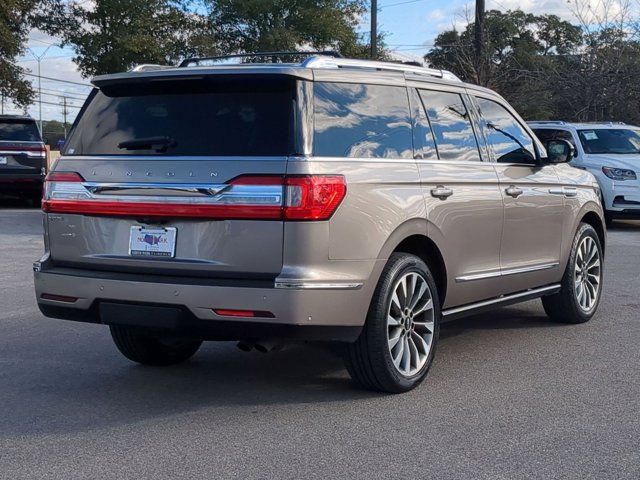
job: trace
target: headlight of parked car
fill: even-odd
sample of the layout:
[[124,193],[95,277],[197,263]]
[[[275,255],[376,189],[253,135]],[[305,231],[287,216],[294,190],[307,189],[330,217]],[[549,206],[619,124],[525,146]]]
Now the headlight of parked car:
[[608,177],[614,180],[624,181],[625,180],[636,180],[637,178],[636,174],[633,170],[617,168],[603,166],[602,169],[603,173]]

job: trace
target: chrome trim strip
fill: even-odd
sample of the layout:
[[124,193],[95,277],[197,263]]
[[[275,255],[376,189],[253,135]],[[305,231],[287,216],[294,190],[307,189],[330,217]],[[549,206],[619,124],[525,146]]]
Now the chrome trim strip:
[[22,155],[33,158],[45,158],[45,152],[43,151],[33,151],[12,150],[8,151],[0,151],[0,155],[22,156]]
[[349,290],[360,289],[363,285],[363,283],[320,283],[289,281],[281,281],[275,280],[275,288],[282,289],[298,289],[313,290],[317,289],[338,290]]
[[559,266],[559,262],[554,262],[550,263],[523,267],[518,267],[500,271],[472,274],[458,277],[454,280],[458,283],[485,279],[518,274],[538,271],[550,269]]
[[498,306],[501,304],[516,300],[520,298],[533,297],[556,291],[561,288],[561,284],[555,284],[544,287],[536,288],[522,292],[508,295],[463,306],[449,309],[442,311],[442,317],[454,316],[464,312],[472,311],[483,307],[494,306]]
[[[284,186],[280,185],[224,184],[188,184],[166,183],[104,183],[88,182],[82,183],[50,182],[47,186],[46,197],[50,199],[65,200],[78,200],[132,202],[149,202],[171,204],[187,204],[200,205],[204,204],[227,205],[252,205],[282,206],[284,197]],[[141,190],[146,193],[137,194],[126,191]],[[161,193],[167,191],[166,196]]]
[[182,183],[143,183],[139,182],[125,183],[112,183],[86,182],[82,184],[93,194],[98,194],[113,191],[139,189],[144,190],[166,190],[210,196],[220,193],[222,190],[231,186],[227,184],[194,184]]

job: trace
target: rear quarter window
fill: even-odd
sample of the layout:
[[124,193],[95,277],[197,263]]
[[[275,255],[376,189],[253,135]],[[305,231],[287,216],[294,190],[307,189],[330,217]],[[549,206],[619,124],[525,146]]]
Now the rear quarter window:
[[[65,155],[159,155],[182,156],[283,156],[291,153],[294,79],[224,79],[206,78],[200,79],[117,85],[103,89],[94,95],[85,109],[66,145]],[[165,149],[130,142],[151,138],[169,139]]]
[[405,87],[358,84],[329,83],[315,82],[314,87],[315,106],[314,139],[314,155],[328,157],[393,158],[412,158],[413,154],[412,135],[409,106],[407,92]]

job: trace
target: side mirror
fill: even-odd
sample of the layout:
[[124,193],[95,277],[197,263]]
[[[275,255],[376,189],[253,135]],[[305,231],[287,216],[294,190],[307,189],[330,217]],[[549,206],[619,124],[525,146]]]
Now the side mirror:
[[548,153],[547,162],[555,164],[560,163],[565,163],[571,161],[574,157],[576,151],[572,144],[569,141],[561,139],[557,139],[548,141],[545,146]]

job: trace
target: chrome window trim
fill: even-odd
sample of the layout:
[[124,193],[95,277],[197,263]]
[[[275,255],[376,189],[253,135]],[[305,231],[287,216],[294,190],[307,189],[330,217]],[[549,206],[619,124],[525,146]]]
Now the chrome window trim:
[[80,161],[108,159],[110,161],[130,161],[143,160],[166,161],[251,161],[255,162],[272,161],[286,161],[289,157],[288,155],[272,156],[226,156],[214,155],[192,156],[146,155],[110,155],[106,154],[82,155],[65,154],[59,158],[57,162],[62,160],[67,161]]
[[483,161],[440,160],[413,159],[409,158],[375,157],[333,157],[311,156],[295,156],[288,159],[292,162],[330,162],[377,163],[397,163],[418,164],[447,165],[461,165],[482,166],[494,168],[496,165],[509,166],[525,166],[536,167],[532,164],[510,163],[501,163],[497,164],[493,162]]
[[552,262],[543,264],[529,266],[517,267],[499,271],[485,272],[460,276],[455,279],[456,283],[461,283],[492,278],[500,277],[533,272],[551,269],[559,266],[559,262]]

